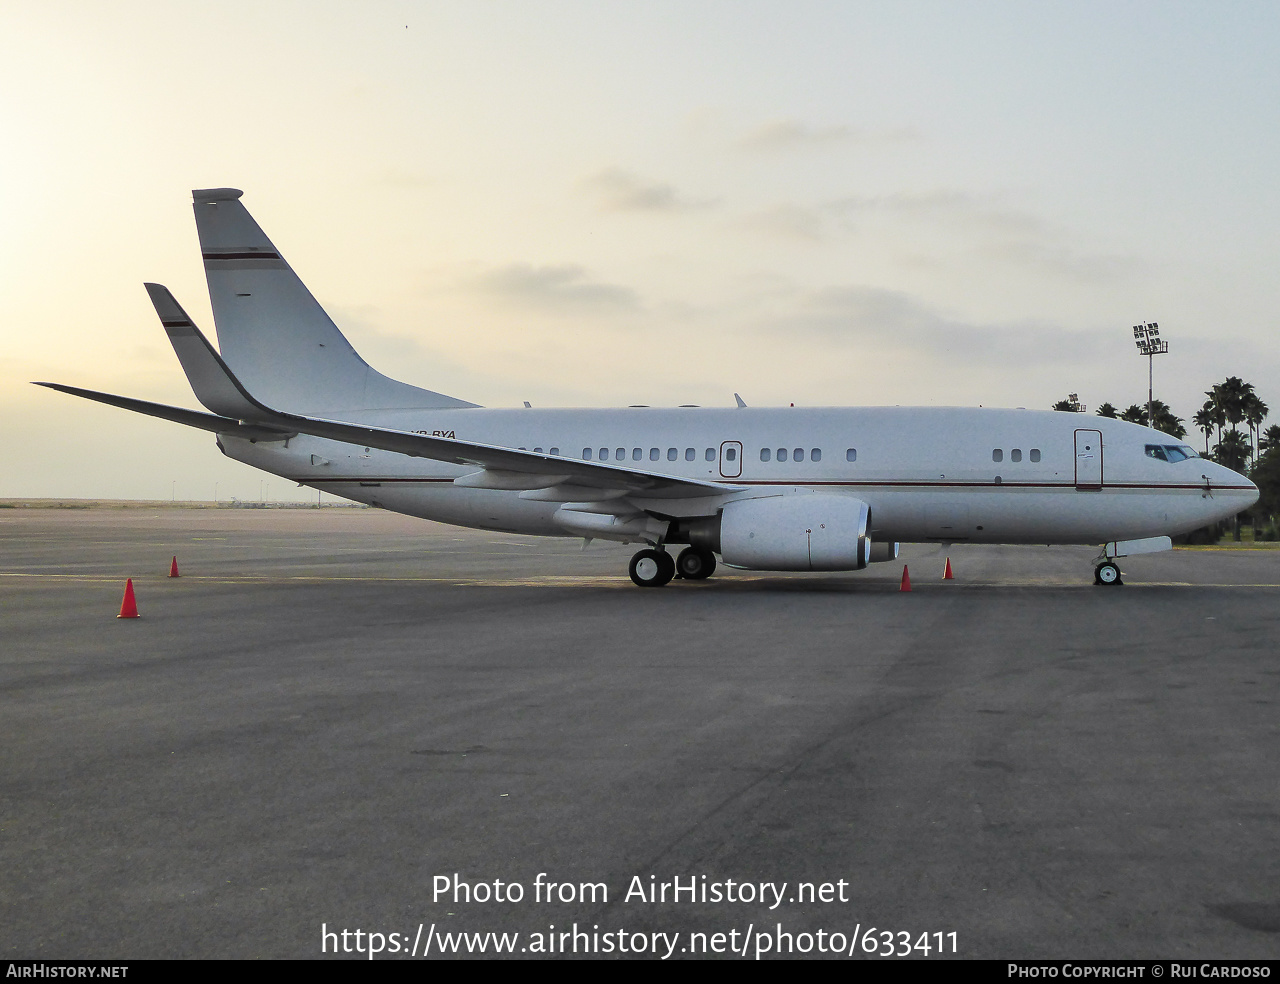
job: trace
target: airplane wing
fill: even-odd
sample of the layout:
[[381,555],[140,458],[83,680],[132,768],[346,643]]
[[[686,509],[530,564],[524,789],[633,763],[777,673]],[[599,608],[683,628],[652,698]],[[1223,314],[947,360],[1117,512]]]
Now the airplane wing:
[[298,432],[248,424],[238,419],[212,414],[50,382],[34,382],[33,384],[109,405],[134,411],[216,433],[225,433],[251,440],[283,440],[295,436]]
[[641,495],[646,498],[700,498],[740,491],[743,487],[503,447],[418,434],[412,432],[292,414],[269,408],[249,394],[205,337],[164,287],[148,284],[147,289],[198,399],[215,414],[210,414],[52,383],[36,383],[59,391],[203,429],[257,440],[280,441],[299,433],[453,464],[474,466],[480,471],[455,479],[458,486],[507,490],[572,489],[573,498],[599,499],[617,495]]

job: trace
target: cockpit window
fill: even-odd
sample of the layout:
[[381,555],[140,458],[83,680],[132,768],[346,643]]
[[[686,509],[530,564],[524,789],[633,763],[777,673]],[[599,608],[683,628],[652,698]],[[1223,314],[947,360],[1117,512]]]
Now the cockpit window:
[[1171,446],[1145,445],[1145,452],[1147,456],[1169,462],[1176,462],[1192,458],[1199,457],[1198,453],[1192,448],[1188,446]]

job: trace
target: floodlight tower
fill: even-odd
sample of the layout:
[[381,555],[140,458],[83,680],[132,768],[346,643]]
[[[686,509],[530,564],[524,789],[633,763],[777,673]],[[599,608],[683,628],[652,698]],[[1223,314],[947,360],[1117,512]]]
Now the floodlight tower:
[[1168,342],[1159,338],[1158,323],[1152,322],[1144,325],[1134,325],[1133,330],[1136,345],[1140,353],[1148,357],[1149,367],[1148,426],[1153,428],[1153,361],[1154,355],[1168,353]]

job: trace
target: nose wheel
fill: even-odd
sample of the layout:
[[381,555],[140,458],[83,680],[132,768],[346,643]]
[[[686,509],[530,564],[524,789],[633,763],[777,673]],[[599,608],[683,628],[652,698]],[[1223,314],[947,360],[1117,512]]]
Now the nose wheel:
[[629,567],[629,575],[636,585],[642,587],[660,587],[671,581],[676,572],[675,561],[664,550],[645,549],[636,553],[631,560]]
[[1118,566],[1113,561],[1106,561],[1097,565],[1095,569],[1095,584],[1107,586],[1114,585],[1122,585],[1121,572]]

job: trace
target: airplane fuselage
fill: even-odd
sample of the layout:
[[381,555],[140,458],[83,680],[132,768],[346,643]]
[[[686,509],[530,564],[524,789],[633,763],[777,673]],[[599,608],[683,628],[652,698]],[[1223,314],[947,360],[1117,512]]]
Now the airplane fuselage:
[[[793,489],[856,497],[870,505],[875,540],[998,543],[1095,543],[1183,533],[1249,507],[1257,493],[1239,474],[1198,456],[1174,461],[1149,453],[1149,448],[1185,447],[1180,440],[1129,422],[1061,412],[995,409],[870,407],[866,408],[789,408],[467,409],[366,411],[349,417],[356,422],[470,442],[518,448],[580,461],[602,461],[657,473],[725,484],[721,501],[629,495],[635,505],[666,517],[699,516],[726,502]],[[220,444],[229,456],[304,485],[415,516],[471,527],[541,535],[579,535],[554,519],[561,502],[531,500],[529,490],[466,488],[453,483],[476,469],[300,435],[286,442],[256,443],[224,436]]]

